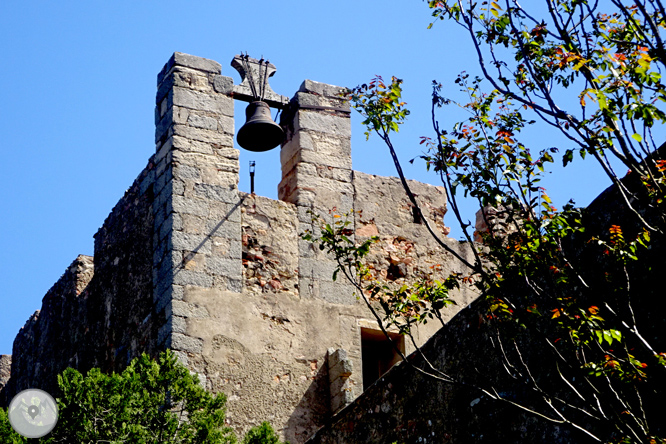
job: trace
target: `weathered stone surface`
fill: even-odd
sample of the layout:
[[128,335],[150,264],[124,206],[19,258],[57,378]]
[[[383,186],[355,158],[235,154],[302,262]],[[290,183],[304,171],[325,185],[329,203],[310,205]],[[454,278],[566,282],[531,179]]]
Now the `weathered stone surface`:
[[175,52],[158,75],[157,81],[158,85],[162,82],[170,71],[176,66],[182,66],[187,67],[201,71],[216,74],[221,74],[221,65],[217,62],[212,60],[190,55],[185,53]]
[[213,85],[216,92],[228,95],[232,92],[233,86],[233,78],[220,75],[216,75],[214,78]]
[[11,355],[0,355],[0,394],[7,383],[10,377],[11,371]]
[[[473,442],[549,442],[570,443],[589,442],[583,434],[575,434],[572,429],[554,427],[533,417],[529,418],[518,409],[500,408],[476,390],[460,384],[448,384],[423,375],[412,367],[401,363],[391,369],[357,399],[332,418],[331,422],[317,432],[307,443],[366,442],[370,443],[401,442],[409,443],[438,442],[462,443]],[[448,374],[454,374],[468,383],[491,384],[504,372],[501,356],[493,347],[489,336],[478,321],[479,313],[473,308],[468,308],[455,317],[422,348],[428,360],[437,368]],[[425,366],[420,356],[414,355],[409,359],[415,368]]]
[[203,92],[195,91],[183,88],[174,88],[173,93],[173,105],[195,110],[208,111],[228,116],[233,117],[233,101],[229,98],[223,95],[211,95]]
[[345,88],[337,86],[314,81],[310,80],[304,80],[299,89],[299,92],[305,92],[326,97],[335,98],[340,97],[340,93],[344,92]]
[[348,118],[342,118],[338,116],[314,112],[307,110],[302,110],[297,113],[297,118],[294,123],[294,127],[299,130],[314,131],[321,133],[334,135],[341,137],[351,137],[351,126]]
[[171,338],[171,346],[174,350],[178,350],[193,353],[200,353],[203,348],[203,340],[199,338],[196,338],[179,333],[172,333]]
[[[342,276],[333,282],[334,261],[301,237],[305,229],[313,228],[309,209],[333,221],[330,211],[365,210],[350,224],[350,239],[376,235],[382,239],[370,256],[380,273],[400,279],[413,270],[445,257],[432,243],[424,242],[426,228],[414,222],[410,206],[395,180],[352,172],[348,104],[337,95],[341,88],[306,80],[291,105],[282,115],[288,138],[281,150],[282,178],[279,195],[284,202],[238,192],[239,152],[233,148],[234,123],[231,79],[220,76],[218,63],[177,53],[161,72],[155,110],[157,139],[155,155],[96,235],[94,276],[90,258],[78,260],[81,269],[69,270],[47,296],[41,312],[32,316],[17,338],[12,365],[17,371],[8,384],[14,389],[38,382],[53,386],[52,376],[68,364],[84,370],[95,364],[106,370],[120,370],[142,350],[154,355],[166,347],[174,348],[180,360],[201,376],[207,388],[228,394],[228,421],[240,434],[263,419],[270,420],[286,439],[299,444],[328,421],[332,413],[357,398],[363,386],[360,330],[372,322],[372,315]],[[411,182],[433,224],[442,231],[445,200],[437,188]],[[430,325],[417,333],[419,345],[434,332]],[[46,337],[64,338],[57,351]],[[458,298],[462,303],[474,297],[469,292]],[[318,106],[338,107],[344,110],[309,109]]]

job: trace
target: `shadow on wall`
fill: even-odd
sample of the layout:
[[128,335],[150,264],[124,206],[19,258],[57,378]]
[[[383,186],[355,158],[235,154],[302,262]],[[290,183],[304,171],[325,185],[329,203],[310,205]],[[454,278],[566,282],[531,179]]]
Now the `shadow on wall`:
[[312,380],[307,390],[302,397],[295,408],[286,424],[284,432],[284,440],[291,442],[304,442],[311,436],[330,418],[330,394],[328,368],[325,361],[321,361],[313,372]]

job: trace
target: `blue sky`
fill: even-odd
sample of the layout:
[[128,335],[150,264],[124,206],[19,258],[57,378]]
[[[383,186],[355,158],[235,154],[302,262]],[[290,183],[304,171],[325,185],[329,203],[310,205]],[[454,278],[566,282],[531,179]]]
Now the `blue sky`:
[[[0,354],[10,354],[14,337],[30,315],[41,306],[41,299],[78,254],[93,254],[93,235],[153,153],[155,77],[174,50],[208,58],[222,63],[222,73],[239,81],[238,73],[229,66],[234,55],[242,51],[258,58],[264,56],[278,67],[270,85],[277,93],[291,97],[305,78],[348,87],[363,83],[377,74],[389,79],[392,74],[405,80],[404,97],[412,113],[396,141],[408,177],[436,184],[437,178],[426,174],[422,163],[407,164],[407,160],[420,154],[419,135],[429,135],[430,83],[435,78],[455,97],[454,78],[459,71],[478,72],[471,47],[457,28],[441,23],[427,31],[430,16],[427,4],[419,0],[397,1],[340,0],[333,2],[283,1],[112,1],[0,1],[0,176],[3,182],[0,193],[0,305]],[[577,165],[546,183],[557,205],[571,197],[584,206],[608,185],[591,162]],[[374,174],[396,175],[385,149],[375,137],[366,142],[358,115],[352,121],[354,169]],[[248,192],[247,161],[257,160],[257,194],[275,198],[280,175],[278,150],[260,155],[241,152],[241,189]],[[532,139],[535,148],[556,145],[559,139],[542,134]],[[450,123],[461,117],[452,109],[441,116]],[[242,117],[245,104],[239,103],[235,114]],[[466,217],[474,218],[474,210],[470,208]]]

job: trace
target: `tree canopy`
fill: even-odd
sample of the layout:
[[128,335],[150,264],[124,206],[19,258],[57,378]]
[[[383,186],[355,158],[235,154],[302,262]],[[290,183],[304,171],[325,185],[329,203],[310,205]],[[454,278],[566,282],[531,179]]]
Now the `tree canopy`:
[[[210,394],[199,383],[198,376],[179,363],[175,355],[167,349],[154,360],[145,354],[133,360],[122,373],[105,374],[94,367],[85,376],[71,367],[58,376],[58,421],[53,431],[38,440],[44,443],[194,443],[237,443],[233,430],[225,424],[225,409],[226,397],[222,394]],[[265,422],[249,431],[243,443],[280,443],[279,439],[269,424]],[[4,443],[24,443],[29,441],[12,430],[5,410],[0,408],[0,441]]]
[[[666,442],[662,397],[666,386],[666,347],[663,320],[643,315],[664,305],[654,297],[662,270],[657,252],[665,247],[664,174],[666,163],[661,152],[666,96],[662,75],[666,61],[663,40],[666,12],[660,0],[619,1],[543,0],[524,6],[516,1],[427,1],[435,23],[462,26],[474,46],[481,75],[474,77],[462,72],[455,82],[469,100],[459,104],[444,95],[442,83],[433,81],[431,134],[420,139],[427,151],[420,156],[428,169],[437,172],[447,192],[449,207],[473,253],[473,262],[456,254],[425,219],[427,228],[440,246],[467,266],[467,273],[407,280],[400,288],[390,287],[363,260],[377,238],[355,239],[346,236],[349,220],[342,217],[330,224],[317,217],[321,230],[304,235],[337,258],[338,268],[355,286],[386,327],[393,325],[409,335],[415,325],[435,319],[443,323],[440,311],[449,301],[449,291],[472,283],[481,296],[483,320],[489,333],[497,336],[497,351],[505,361],[506,377],[521,381],[528,396],[500,394],[494,387],[479,385],[475,387],[491,399],[509,404],[548,422],[573,428],[591,440],[601,442]],[[419,215],[424,215],[403,174],[391,137],[410,114],[402,97],[402,80],[378,78],[348,91],[348,97],[364,119],[368,137],[374,133],[387,144],[406,193]],[[570,202],[557,210],[540,182],[556,161],[565,166],[588,157],[605,172],[613,186],[613,206],[605,219]],[[564,146],[532,147],[522,142],[525,128],[535,125],[551,127],[564,136]],[[458,205],[462,196],[477,200],[486,229],[476,233]],[[420,370],[445,383],[465,384],[465,376],[433,367]],[[439,122],[439,109],[456,106],[462,119],[452,124]],[[539,348],[540,365],[531,365],[523,357]]]

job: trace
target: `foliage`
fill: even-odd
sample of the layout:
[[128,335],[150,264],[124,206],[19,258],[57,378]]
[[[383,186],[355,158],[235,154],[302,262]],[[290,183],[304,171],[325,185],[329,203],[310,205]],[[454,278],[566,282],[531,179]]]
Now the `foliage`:
[[268,422],[264,421],[258,426],[251,428],[246,434],[243,440],[243,444],[281,444],[279,437],[271,426]]
[[[124,443],[235,443],[236,439],[231,429],[225,425],[225,409],[226,397],[222,394],[212,395],[201,387],[196,374],[192,374],[180,363],[172,352],[167,350],[154,360],[145,354],[133,360],[122,373],[104,374],[98,368],[91,369],[85,376],[71,367],[58,376],[60,395],[57,399],[59,414],[58,422],[52,432],[38,441],[45,443],[91,443],[95,442]],[[264,421],[261,426],[252,429],[244,439],[244,443],[263,443],[278,444],[279,440],[270,425]],[[5,410],[0,409],[0,443],[24,443],[28,441],[12,430]]]
[[24,444],[27,440],[14,431],[9,422],[9,417],[8,419],[7,412],[2,408],[0,408],[0,442],[11,444]]
[[[512,0],[483,2],[452,0],[427,2],[434,18],[463,26],[476,50],[482,76],[473,78],[463,72],[455,82],[468,99],[466,103],[456,103],[442,95],[442,84],[433,82],[432,137],[422,137],[426,167],[438,173],[446,189],[450,206],[475,256],[472,263],[457,255],[469,272],[438,278],[418,276],[396,291],[378,280],[363,260],[375,238],[356,245],[345,233],[347,220],[341,216],[331,224],[318,217],[320,232],[304,235],[335,257],[341,270],[385,325],[399,325],[403,333],[410,334],[414,325],[437,316],[452,289],[472,283],[482,296],[484,323],[498,335],[497,349],[507,364],[507,377],[521,381],[538,403],[501,395],[492,387],[476,387],[491,398],[511,404],[545,420],[575,428],[598,442],[663,442],[665,431],[658,394],[666,387],[665,357],[641,333],[641,328],[634,313],[635,284],[650,268],[648,249],[653,245],[663,246],[666,223],[664,176],[666,165],[658,148],[659,126],[666,122],[666,90],[661,78],[666,61],[662,32],[666,27],[666,11],[660,0],[589,2],[585,0],[546,0],[530,3],[529,10]],[[589,154],[609,177],[629,214],[623,226],[615,222],[603,229],[572,202],[557,210],[539,181],[558,158],[564,167]],[[407,196],[442,249],[456,255],[428,224],[403,174],[390,137],[409,114],[401,97],[401,79],[392,78],[390,84],[379,77],[348,92],[348,97],[363,116],[368,135],[375,133],[387,144]],[[563,134],[570,146],[535,149],[521,142],[525,128],[539,123]],[[462,196],[479,201],[488,231],[474,234],[457,206]],[[441,128],[436,115],[443,106],[458,106],[468,117],[447,130]],[[428,372],[433,378],[453,383],[464,383],[464,375],[451,375],[431,366]],[[538,366],[528,365],[523,357],[536,347],[545,351]],[[630,171],[624,180],[614,172],[618,161]],[[475,235],[484,245],[472,242]]]

